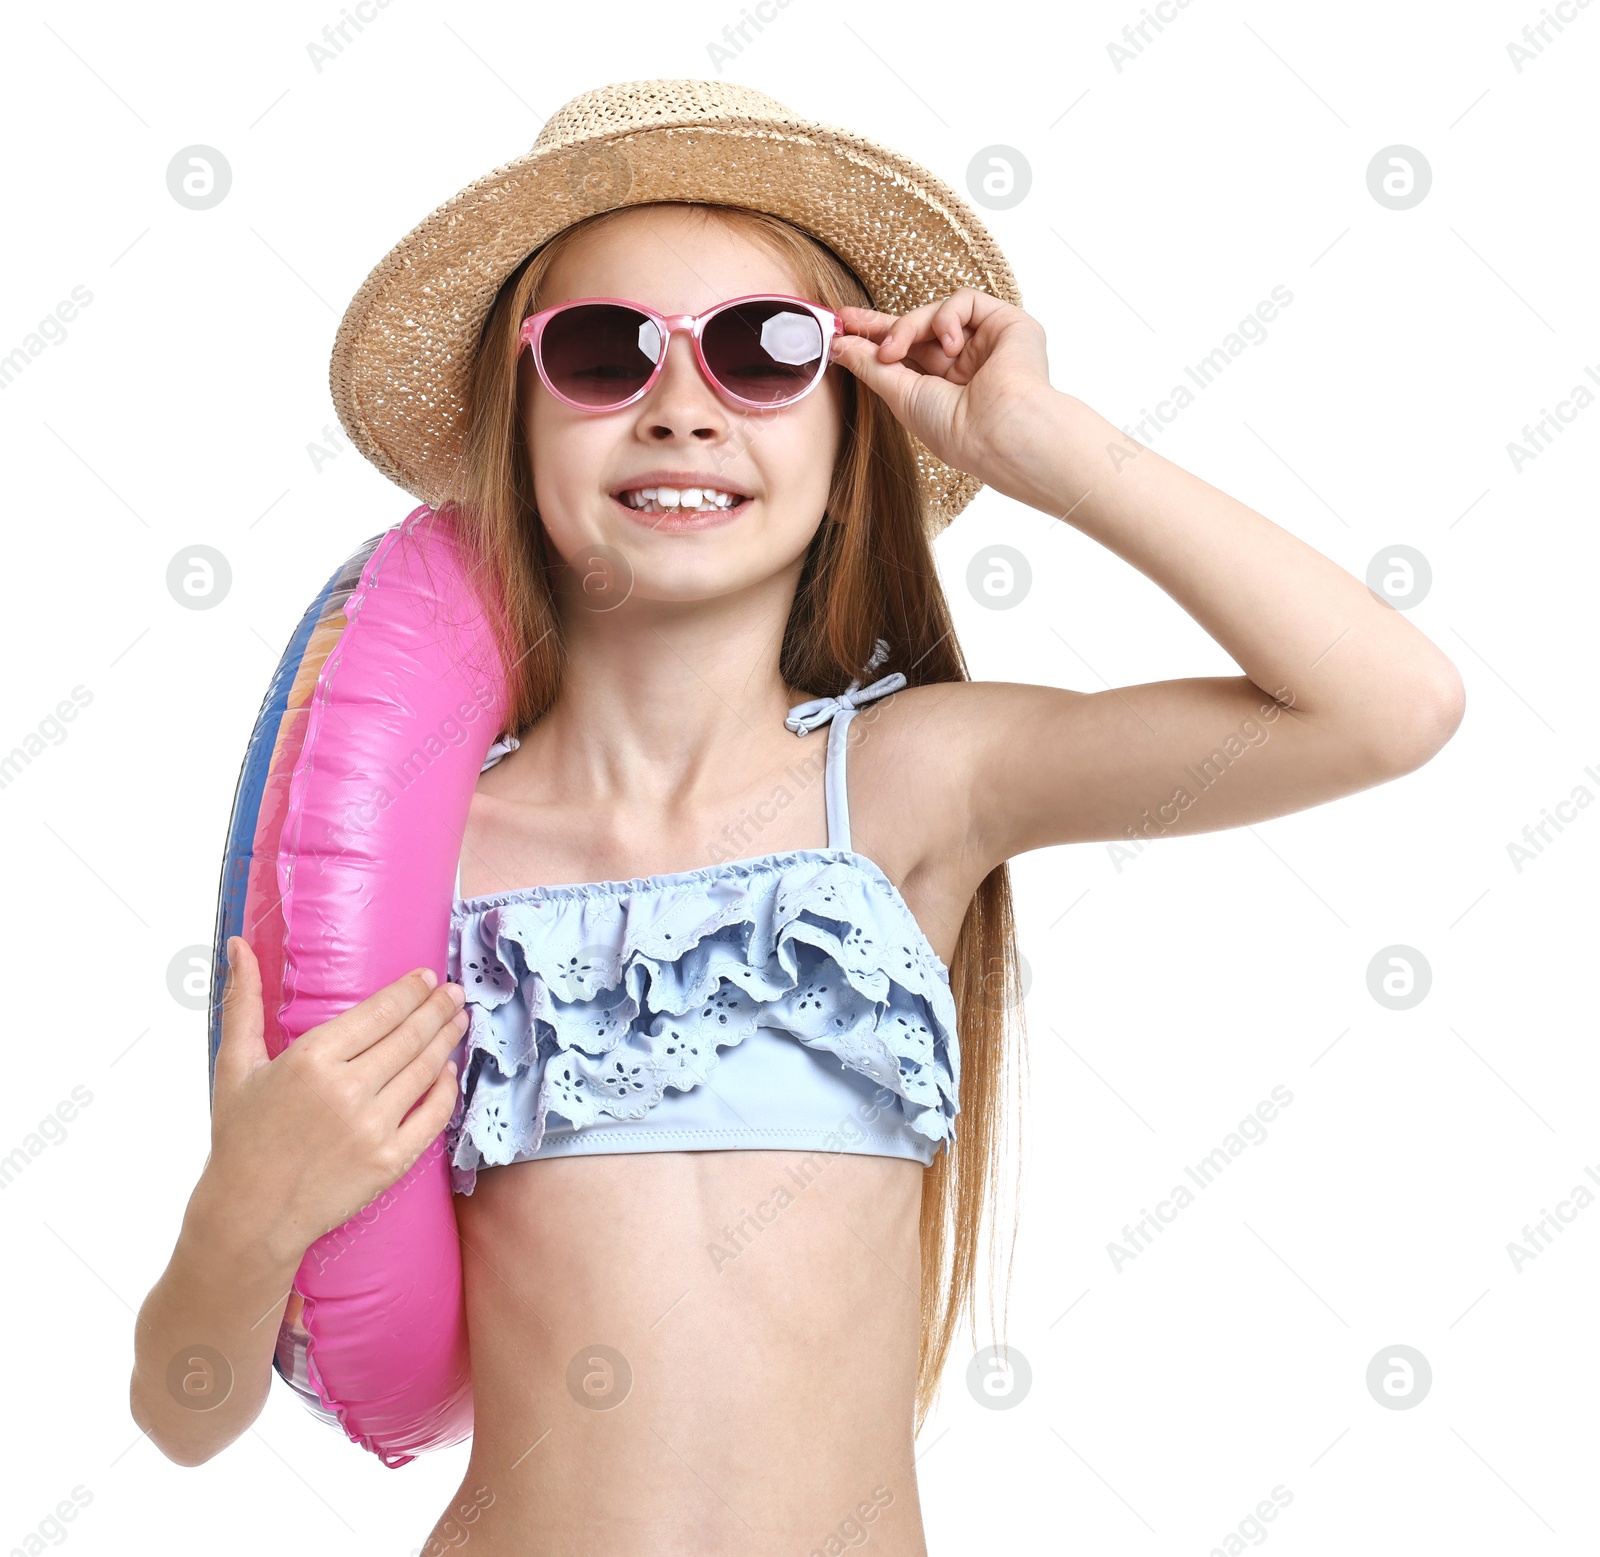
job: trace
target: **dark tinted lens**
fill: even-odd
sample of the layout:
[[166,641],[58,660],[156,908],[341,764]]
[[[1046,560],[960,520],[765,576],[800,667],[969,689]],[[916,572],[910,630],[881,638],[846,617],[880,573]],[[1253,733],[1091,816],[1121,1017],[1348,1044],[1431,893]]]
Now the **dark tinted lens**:
[[643,386],[654,368],[660,340],[659,328],[642,313],[613,304],[584,304],[566,310],[549,320],[541,338],[541,356],[546,375],[559,392],[584,406],[620,405]]
[[747,303],[722,311],[706,326],[701,343],[708,368],[729,392],[754,402],[770,403],[790,398],[805,389],[820,373],[824,346],[823,329],[813,314],[778,300]]

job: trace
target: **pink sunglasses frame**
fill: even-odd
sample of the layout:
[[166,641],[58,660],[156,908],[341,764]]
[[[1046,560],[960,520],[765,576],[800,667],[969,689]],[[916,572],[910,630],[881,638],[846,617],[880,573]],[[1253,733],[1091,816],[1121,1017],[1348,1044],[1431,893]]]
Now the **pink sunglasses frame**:
[[[720,303],[701,314],[663,315],[635,301],[611,297],[588,297],[573,299],[530,315],[524,320],[519,333],[519,353],[524,346],[532,350],[535,368],[546,390],[561,403],[582,411],[601,414],[621,410],[642,400],[656,384],[664,367],[673,331],[688,331],[702,377],[720,395],[743,408],[774,411],[794,404],[820,385],[831,362],[830,348],[832,339],[845,333],[842,319],[832,308],[803,298],[766,293],[742,295]],[[796,394],[779,401],[753,401],[739,395],[721,383],[707,365],[702,345],[702,335],[707,322],[731,307],[756,301],[789,303],[804,309],[816,318],[824,333],[823,352],[815,377]],[[596,406],[575,401],[557,389],[548,376],[542,358],[541,344],[546,325],[557,315],[576,306],[610,304],[630,309],[650,319],[661,333],[665,345],[648,379],[636,392],[613,405]]]

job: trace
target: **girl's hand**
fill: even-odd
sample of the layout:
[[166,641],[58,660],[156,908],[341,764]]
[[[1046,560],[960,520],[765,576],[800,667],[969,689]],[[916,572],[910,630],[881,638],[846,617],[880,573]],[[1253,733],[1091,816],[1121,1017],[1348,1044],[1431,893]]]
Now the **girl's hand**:
[[1023,460],[1041,412],[1060,395],[1049,383],[1043,327],[1022,309],[970,288],[962,288],[947,298],[899,316],[856,307],[840,309],[847,334],[834,340],[833,358],[886,401],[896,418],[944,462],[1006,492],[1014,465]]
[[455,1102],[455,1065],[445,1063],[468,1022],[461,985],[435,987],[432,971],[414,970],[332,1019],[308,1030],[273,1059],[266,1054],[260,969],[246,941],[230,937],[230,971],[223,999],[222,1032],[215,1066],[211,1153],[202,1177],[209,1192],[237,1224],[255,1229],[273,1254],[294,1264],[321,1235],[341,1225],[404,1175],[449,1122]]

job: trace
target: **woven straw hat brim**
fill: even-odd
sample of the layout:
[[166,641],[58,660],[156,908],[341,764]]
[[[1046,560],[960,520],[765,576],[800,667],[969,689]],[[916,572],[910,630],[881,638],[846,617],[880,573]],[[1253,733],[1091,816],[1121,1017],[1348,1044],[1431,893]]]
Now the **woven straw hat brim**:
[[[860,278],[878,310],[899,314],[967,285],[1020,306],[1015,276],[993,239],[963,199],[924,168],[866,138],[800,118],[764,95],[730,83],[688,80],[626,83],[582,95],[550,118],[530,152],[482,176],[436,209],[380,260],[350,303],[338,328],[329,370],[335,410],[353,443],[385,476],[434,506],[452,493],[464,442],[468,375],[484,318],[501,284],[529,253],[568,225],[602,211],[655,201],[694,200],[748,207],[788,220],[829,246]],[[980,490],[980,483],[915,444],[930,536],[942,530]]]

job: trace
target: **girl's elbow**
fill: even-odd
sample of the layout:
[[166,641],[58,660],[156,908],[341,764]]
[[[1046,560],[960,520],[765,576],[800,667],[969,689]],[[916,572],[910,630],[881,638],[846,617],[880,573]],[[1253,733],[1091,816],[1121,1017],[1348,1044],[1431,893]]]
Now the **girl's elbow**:
[[129,1401],[130,1414],[134,1423],[155,1448],[171,1463],[186,1468],[197,1468],[215,1457],[232,1439],[220,1439],[215,1435],[192,1437],[182,1433],[174,1435],[166,1430],[170,1423],[159,1409],[153,1409],[142,1396],[139,1379],[136,1374],[130,1386]]
[[1466,703],[1464,682],[1454,664],[1441,655],[1437,666],[1420,678],[1396,715],[1387,721],[1380,744],[1382,765],[1393,775],[1408,773],[1426,764],[1450,741],[1463,720]]

